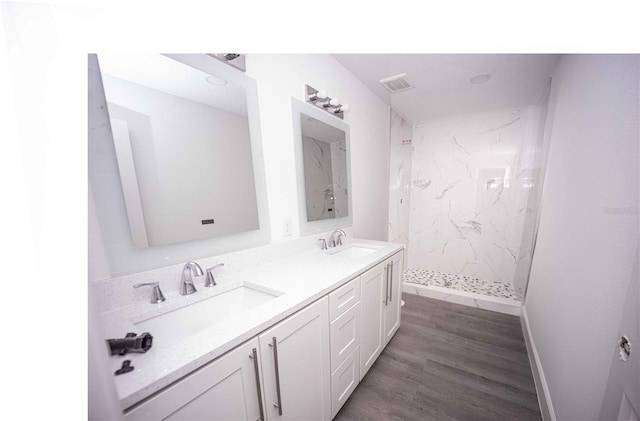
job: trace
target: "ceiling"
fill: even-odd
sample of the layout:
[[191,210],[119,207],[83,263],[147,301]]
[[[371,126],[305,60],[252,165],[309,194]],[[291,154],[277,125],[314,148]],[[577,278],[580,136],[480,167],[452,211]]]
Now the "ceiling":
[[[560,56],[555,54],[356,54],[333,54],[336,59],[388,105],[414,123],[458,115],[485,112],[534,105],[540,96]],[[416,88],[391,95],[380,83],[379,80],[406,72],[406,77]],[[469,82],[472,77],[479,74],[491,74],[491,79],[482,85]]]

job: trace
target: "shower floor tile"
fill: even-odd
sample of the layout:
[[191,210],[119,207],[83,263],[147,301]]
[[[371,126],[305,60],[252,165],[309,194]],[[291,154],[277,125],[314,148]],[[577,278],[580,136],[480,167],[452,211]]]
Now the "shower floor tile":
[[494,281],[487,281],[474,277],[451,274],[417,268],[409,268],[404,271],[403,278],[404,282],[430,286],[435,286],[454,289],[483,295],[514,300],[519,300],[518,296],[513,288],[510,284]]

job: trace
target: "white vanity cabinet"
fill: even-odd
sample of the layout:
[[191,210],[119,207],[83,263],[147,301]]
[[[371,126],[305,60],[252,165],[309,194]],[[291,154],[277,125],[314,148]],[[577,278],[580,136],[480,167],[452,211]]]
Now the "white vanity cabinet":
[[190,374],[178,382],[135,407],[124,415],[126,420],[257,420],[261,417],[261,400],[259,384],[259,340],[255,338]]
[[360,273],[351,280],[211,362],[203,366],[128,409],[125,414],[125,420],[258,420],[262,421],[299,420],[330,420],[334,418],[400,326],[400,308],[403,253],[401,250],[370,269]]
[[267,420],[331,420],[330,385],[330,362],[328,298],[325,296],[259,336],[262,360],[262,368]]
[[361,380],[371,367],[387,344],[398,329],[400,324],[400,305],[402,270],[402,252],[394,255],[361,275],[362,296],[361,300],[362,312],[362,327],[360,355],[360,376]]
[[124,419],[131,420],[330,420],[330,361],[328,300],[326,296],[274,326],[262,334],[201,368],[127,412]]

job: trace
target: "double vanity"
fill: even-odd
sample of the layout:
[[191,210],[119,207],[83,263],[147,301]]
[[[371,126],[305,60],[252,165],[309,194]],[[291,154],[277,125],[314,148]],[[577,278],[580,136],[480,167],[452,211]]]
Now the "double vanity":
[[[146,353],[110,357],[114,372],[128,358],[135,370],[115,377],[116,388],[127,419],[245,419],[249,420],[300,419],[328,420],[333,418],[400,326],[400,304],[403,245],[367,240],[351,240],[342,245],[325,249],[316,248],[240,271],[225,273],[217,277],[217,286],[204,288],[205,276],[193,278],[197,292],[187,295],[179,295],[178,281],[160,283],[162,287],[174,285],[175,291],[165,291],[166,301],[151,304],[151,290],[145,291],[145,299],[104,313],[101,320],[108,338],[122,337],[129,332],[149,332],[153,337],[153,347]],[[134,283],[149,280],[150,274],[139,273],[122,278],[121,282]]]
[[[142,353],[109,356],[118,397],[126,419],[270,420],[333,419],[399,327],[403,245],[341,237],[353,226],[350,125],[343,118],[342,104],[336,107],[326,95],[302,85],[298,96],[283,93],[283,118],[293,121],[292,131],[278,134],[291,137],[297,180],[297,210],[283,204],[284,214],[269,215],[262,134],[258,81],[212,54],[102,54],[89,56],[89,149],[90,203],[96,204],[91,227],[102,235],[90,238],[90,245],[103,272],[92,278],[93,312],[100,315],[103,338],[121,344],[144,332],[152,335],[152,346]],[[288,183],[275,185],[273,201],[296,194]],[[299,237],[284,241],[298,221]],[[272,230],[282,216],[281,236]]]

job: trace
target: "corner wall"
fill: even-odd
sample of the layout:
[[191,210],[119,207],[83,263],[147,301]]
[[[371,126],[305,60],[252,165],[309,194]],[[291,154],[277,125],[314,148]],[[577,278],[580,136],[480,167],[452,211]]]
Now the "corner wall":
[[600,414],[627,288],[630,282],[639,229],[638,217],[639,191],[638,173],[640,56],[606,55],[567,55],[562,57],[554,74],[550,104],[551,146],[543,196],[541,217],[525,305],[532,337],[539,356],[539,364],[544,373],[554,412],[558,420],[597,420]]

